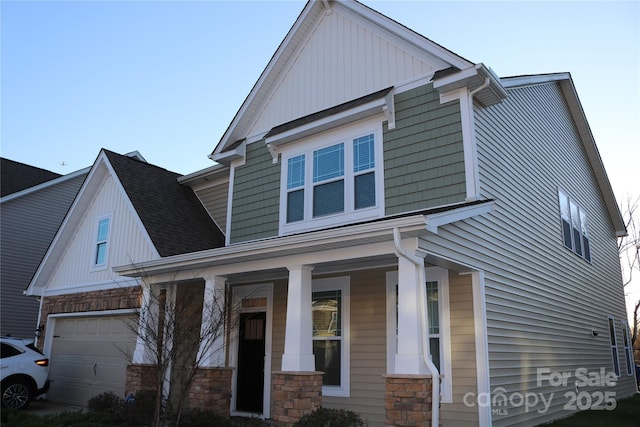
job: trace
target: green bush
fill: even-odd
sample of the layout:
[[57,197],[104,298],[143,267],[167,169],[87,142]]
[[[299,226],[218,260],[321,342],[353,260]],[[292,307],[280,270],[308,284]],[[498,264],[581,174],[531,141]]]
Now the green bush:
[[294,424],[294,427],[362,427],[366,425],[359,415],[353,411],[341,410],[320,407],[310,414],[304,416]]
[[125,400],[112,392],[105,392],[91,398],[88,402],[88,408],[90,412],[103,415],[109,417],[115,421],[122,421],[125,411]]
[[9,413],[5,419],[3,410],[2,427],[67,427],[71,426],[78,427],[124,427],[124,424],[115,421],[108,416],[96,413],[68,412],[64,412],[56,415],[40,416],[21,411],[22,412]]
[[180,418],[179,427],[194,427],[215,426],[226,427],[231,425],[230,420],[210,410],[204,410],[196,408],[184,410]]

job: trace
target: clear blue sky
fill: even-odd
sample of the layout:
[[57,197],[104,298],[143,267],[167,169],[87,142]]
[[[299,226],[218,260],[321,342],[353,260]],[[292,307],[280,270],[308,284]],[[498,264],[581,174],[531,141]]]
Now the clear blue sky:
[[[102,147],[121,153],[137,150],[150,162],[185,175],[214,164],[208,157],[271,57],[306,3],[299,1],[224,2],[220,1],[178,2],[77,1],[63,2],[1,1],[1,156],[60,173],[67,173],[91,165]],[[561,72],[571,73],[617,197],[640,193],[640,2],[499,2],[369,1],[364,3],[471,61],[485,63],[501,76]]]

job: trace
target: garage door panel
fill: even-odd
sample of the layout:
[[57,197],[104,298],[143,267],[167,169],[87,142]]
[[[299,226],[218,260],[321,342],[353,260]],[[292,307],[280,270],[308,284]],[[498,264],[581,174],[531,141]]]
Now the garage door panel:
[[125,394],[126,367],[130,362],[135,346],[136,336],[128,324],[135,324],[135,316],[93,316],[91,317],[80,317],[60,318],[56,320],[51,356],[50,379],[53,380],[48,396],[49,400],[77,405],[86,406],[90,398],[101,393],[111,391],[121,396]]

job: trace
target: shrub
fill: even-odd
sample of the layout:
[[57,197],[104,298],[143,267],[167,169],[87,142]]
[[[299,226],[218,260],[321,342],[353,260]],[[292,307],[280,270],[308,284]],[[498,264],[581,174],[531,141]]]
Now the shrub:
[[125,401],[113,392],[105,392],[92,397],[88,402],[88,409],[92,412],[109,417],[115,421],[122,421],[125,408]]
[[320,407],[310,414],[304,416],[294,424],[294,427],[362,427],[366,425],[359,415],[353,411],[341,410]]
[[215,426],[226,427],[231,425],[230,420],[210,410],[204,410],[197,408],[193,408],[184,410],[180,418],[180,427],[192,427]]

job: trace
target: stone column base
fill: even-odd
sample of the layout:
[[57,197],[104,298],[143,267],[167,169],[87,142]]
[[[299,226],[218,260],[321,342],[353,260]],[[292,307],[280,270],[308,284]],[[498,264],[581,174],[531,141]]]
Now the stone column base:
[[131,364],[127,366],[126,373],[126,378],[125,391],[126,395],[133,394],[135,395],[138,391],[147,390],[151,390],[155,391],[157,387],[158,366],[154,364]]
[[224,417],[230,416],[231,399],[232,379],[233,368],[220,367],[199,367],[196,371],[189,388],[188,393],[188,400],[190,408],[197,408],[205,410],[212,410]]
[[272,375],[272,395],[271,393],[272,407],[271,416],[274,421],[286,425],[291,425],[297,421],[303,416],[312,412],[321,406],[322,402],[322,372],[274,372]]
[[386,382],[385,397],[386,418],[385,423],[386,426],[429,427],[431,423],[432,413],[432,380],[431,375],[413,375],[389,374],[384,376]]

